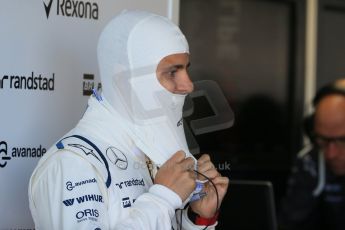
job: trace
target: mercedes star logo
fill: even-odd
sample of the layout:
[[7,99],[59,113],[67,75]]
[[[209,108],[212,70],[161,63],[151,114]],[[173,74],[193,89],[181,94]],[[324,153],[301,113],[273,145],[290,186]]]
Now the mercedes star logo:
[[128,161],[126,157],[123,152],[118,149],[114,147],[109,147],[106,151],[107,158],[115,165],[120,169],[124,170],[127,169],[128,165]]

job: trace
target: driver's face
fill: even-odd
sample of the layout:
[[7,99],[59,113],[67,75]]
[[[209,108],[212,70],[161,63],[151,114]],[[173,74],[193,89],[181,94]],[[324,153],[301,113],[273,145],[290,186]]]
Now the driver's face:
[[189,77],[187,70],[189,66],[189,54],[183,53],[174,54],[164,57],[159,63],[156,70],[156,73],[158,80],[162,86],[172,93],[177,94],[187,94],[193,92],[193,84]]

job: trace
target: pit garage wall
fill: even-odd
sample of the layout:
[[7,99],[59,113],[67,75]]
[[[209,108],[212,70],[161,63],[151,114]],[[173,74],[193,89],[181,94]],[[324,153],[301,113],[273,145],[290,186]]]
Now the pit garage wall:
[[28,182],[31,174],[40,157],[47,151],[50,146],[76,124],[85,110],[92,86],[98,88],[100,81],[98,70],[96,53],[97,41],[101,30],[112,17],[124,9],[143,9],[167,16],[177,23],[178,19],[178,8],[179,1],[173,0],[64,0],[32,0],[28,1],[14,0],[1,1],[0,15],[0,162],[0,229],[33,229],[34,226],[29,209],[27,192]]

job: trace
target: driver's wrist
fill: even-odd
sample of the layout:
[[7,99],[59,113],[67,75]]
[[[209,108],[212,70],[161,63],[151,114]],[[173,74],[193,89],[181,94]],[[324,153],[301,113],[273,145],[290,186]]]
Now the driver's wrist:
[[188,210],[187,214],[189,219],[196,225],[210,226],[211,225],[215,224],[217,222],[219,214],[219,211],[216,212],[215,215],[209,218],[205,217],[203,217],[193,211],[191,207],[189,207]]

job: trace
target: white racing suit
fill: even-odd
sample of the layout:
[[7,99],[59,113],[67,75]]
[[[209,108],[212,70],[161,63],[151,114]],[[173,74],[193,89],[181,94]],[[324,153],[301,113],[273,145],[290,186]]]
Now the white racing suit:
[[[122,128],[108,122],[112,117],[106,108],[106,102],[101,103],[92,97],[89,101],[89,107],[78,125],[55,145],[42,157],[31,178],[29,188],[29,195],[30,207],[36,228],[53,230],[78,229],[102,230],[111,229],[137,229],[163,230],[178,229],[176,221],[180,222],[180,215],[175,213],[175,209],[182,208],[181,198],[169,188],[157,184],[153,185],[146,163],[145,156],[125,135],[119,136]],[[182,216],[182,229],[202,229],[206,226],[196,226],[188,219],[186,209]],[[214,229],[213,225],[207,229]],[[95,116],[100,119],[94,120]]]
[[[165,56],[181,53],[189,53],[188,43],[179,28],[166,18],[142,11],[124,11],[108,23],[101,35],[98,44],[98,58],[102,83],[102,96],[90,97],[87,110],[75,128],[54,145],[43,157],[34,171],[29,184],[30,209],[37,229],[93,229],[131,229],[170,230],[173,225],[174,229],[181,225],[180,214],[175,214],[175,210],[183,206],[180,197],[170,189],[161,185],[154,185],[146,164],[147,157],[158,165],[162,164],[178,151],[183,150],[187,156],[191,156],[187,146],[183,129],[182,110],[185,95],[174,94],[165,89],[158,81],[156,74],[157,65]],[[182,211],[182,225],[184,229],[202,229],[206,226],[197,226],[187,219],[186,211]]]

